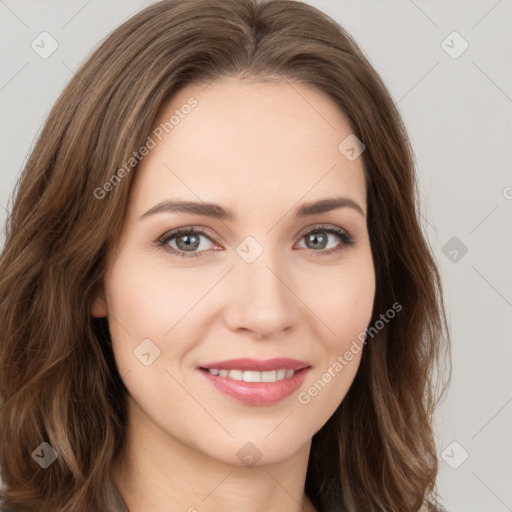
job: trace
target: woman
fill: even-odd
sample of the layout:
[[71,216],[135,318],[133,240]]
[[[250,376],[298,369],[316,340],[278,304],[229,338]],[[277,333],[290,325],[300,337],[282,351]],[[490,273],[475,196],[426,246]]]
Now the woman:
[[0,317],[4,330],[0,348],[2,510],[76,511],[211,510],[404,511],[439,510],[435,493],[437,459],[431,420],[438,393],[433,377],[448,348],[440,278],[418,222],[413,157],[403,123],[384,85],[352,38],[335,22],[311,6],[290,0],[163,0],[138,13],[111,34],[80,69],[55,104],[19,181],[0,264]]

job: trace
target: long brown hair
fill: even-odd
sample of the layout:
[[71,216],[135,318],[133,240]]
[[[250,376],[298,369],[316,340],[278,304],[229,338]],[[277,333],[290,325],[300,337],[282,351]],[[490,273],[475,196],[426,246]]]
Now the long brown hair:
[[[386,87],[350,35],[332,19],[311,6],[294,0],[164,0],[141,11],[113,32],[84,63],[55,103],[14,191],[15,198],[6,226],[6,240],[0,262],[0,400],[0,466],[4,487],[0,497],[6,511],[31,511],[112,510],[106,485],[112,463],[122,450],[126,419],[126,389],[114,363],[107,321],[90,317],[90,302],[106,270],[107,258],[121,228],[136,166],[110,187],[103,187],[146,142],[160,107],[184,86],[230,76],[245,78],[274,78],[307,84],[329,95],[349,121],[354,134],[367,146],[362,156],[367,180],[368,224],[377,282],[372,324],[396,301],[403,309],[369,341],[352,387],[335,413],[313,438],[305,490],[319,511],[415,511],[428,502],[434,511],[437,461],[432,414],[447,380],[438,381],[444,361],[449,361],[449,346],[440,279],[433,256],[421,230],[413,154],[404,125]],[[59,457],[44,470],[35,462],[34,453],[46,441]]]

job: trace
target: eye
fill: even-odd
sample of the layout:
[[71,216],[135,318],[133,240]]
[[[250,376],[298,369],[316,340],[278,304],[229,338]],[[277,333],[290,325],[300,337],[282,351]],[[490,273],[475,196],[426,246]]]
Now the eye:
[[[342,229],[335,226],[318,226],[302,235],[301,240],[304,240],[308,249],[313,249],[312,255],[317,256],[327,256],[337,252],[354,243],[354,239],[349,233]],[[333,247],[327,247],[329,244],[329,238],[337,238],[340,242]]]
[[[201,228],[191,227],[182,227],[164,234],[154,243],[160,248],[180,257],[194,257],[201,256],[210,249],[214,248],[216,243],[207,235],[205,230]],[[300,238],[301,241],[305,239],[306,249],[312,249],[312,255],[319,256],[327,256],[337,252],[354,243],[353,237],[347,231],[335,226],[316,226],[315,228],[303,234]],[[339,242],[333,247],[329,247],[329,238],[337,238]],[[208,240],[203,244],[202,239]],[[208,247],[209,243],[213,244]]]
[[[200,228],[182,227],[164,235],[156,242],[158,246],[172,253],[181,257],[192,257],[201,256],[201,253],[208,249],[208,247],[204,247],[205,244],[200,242],[202,238],[206,239],[212,242],[211,238],[207,236],[205,231]],[[174,246],[170,244],[176,244]]]

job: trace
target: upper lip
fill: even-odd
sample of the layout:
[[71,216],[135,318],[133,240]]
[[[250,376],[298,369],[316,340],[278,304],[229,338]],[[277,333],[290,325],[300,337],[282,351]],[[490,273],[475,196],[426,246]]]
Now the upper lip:
[[221,361],[200,365],[200,368],[211,369],[228,370],[269,371],[281,369],[291,369],[296,371],[310,366],[309,363],[295,359],[285,358],[276,358],[264,360],[245,358],[238,359],[234,359]]

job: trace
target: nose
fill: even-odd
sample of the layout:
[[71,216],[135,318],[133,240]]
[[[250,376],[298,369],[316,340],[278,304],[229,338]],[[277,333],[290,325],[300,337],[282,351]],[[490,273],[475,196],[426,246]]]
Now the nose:
[[300,316],[299,307],[300,302],[294,292],[293,279],[290,271],[284,268],[283,262],[278,262],[276,258],[265,257],[271,251],[264,251],[262,255],[250,264],[240,258],[236,258],[234,268],[229,274],[226,291],[228,295],[226,299],[225,320],[229,328],[234,331],[248,331],[258,339],[275,337],[285,331],[290,331],[295,327]]

